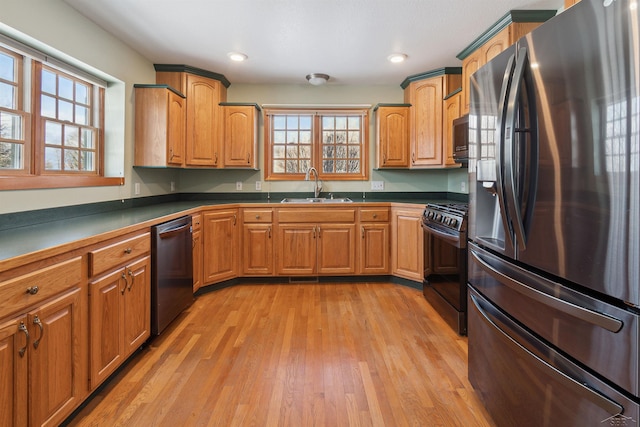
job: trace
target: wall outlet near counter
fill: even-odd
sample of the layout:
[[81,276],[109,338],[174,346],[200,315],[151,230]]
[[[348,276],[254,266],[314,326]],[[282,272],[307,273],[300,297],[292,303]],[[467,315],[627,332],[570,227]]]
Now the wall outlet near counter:
[[171,192],[175,192],[176,190],[176,186],[174,181],[171,181],[170,184],[170,190]]
[[256,181],[255,184],[255,190],[257,191],[261,191],[262,189],[262,182],[260,181]]
[[134,186],[134,195],[140,195],[140,183],[135,183]]
[[467,190],[467,183],[463,181],[460,184],[460,188],[461,192],[466,192]]
[[243,186],[243,183],[241,181],[237,181],[236,184],[236,189],[237,191],[241,191]]
[[371,190],[376,191],[383,191],[384,189],[384,181],[371,181]]

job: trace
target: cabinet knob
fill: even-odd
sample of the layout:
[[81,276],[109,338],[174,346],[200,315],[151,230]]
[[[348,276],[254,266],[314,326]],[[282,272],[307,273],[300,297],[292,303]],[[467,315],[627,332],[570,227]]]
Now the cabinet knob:
[[128,248],[124,250],[124,253],[129,254],[133,253],[132,252],[132,248]]
[[374,213],[373,216],[374,219],[377,218],[377,214]]
[[260,215],[256,215],[255,218],[256,220],[260,219]]
[[27,294],[34,295],[38,293],[39,289],[39,287],[37,286],[27,287],[26,292]]

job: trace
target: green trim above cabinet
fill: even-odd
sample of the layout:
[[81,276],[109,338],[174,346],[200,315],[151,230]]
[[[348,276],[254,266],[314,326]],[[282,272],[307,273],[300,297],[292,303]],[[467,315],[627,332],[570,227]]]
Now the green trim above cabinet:
[[462,91],[462,87],[459,87],[448,94],[442,99],[445,100],[446,100],[459,93]]
[[557,10],[511,10],[490,27],[468,46],[456,56],[458,59],[463,60],[472,53],[506,27],[513,23],[545,22],[553,17],[557,14]]
[[232,102],[222,102],[218,104],[221,106],[251,106],[255,107],[257,111],[261,111],[261,110],[260,106],[256,103],[233,102]]
[[179,96],[183,98],[186,98],[184,94],[170,86],[165,84],[133,84],[134,88],[164,88],[169,90],[173,92]]
[[444,67],[442,68],[436,69],[422,73],[417,74],[407,77],[400,85],[402,89],[406,89],[410,83],[426,79],[443,75],[456,74],[462,74],[462,67]]
[[155,72],[185,72],[203,77],[209,78],[220,81],[227,89],[231,84],[224,75],[217,73],[205,70],[191,66],[182,64],[154,64]]

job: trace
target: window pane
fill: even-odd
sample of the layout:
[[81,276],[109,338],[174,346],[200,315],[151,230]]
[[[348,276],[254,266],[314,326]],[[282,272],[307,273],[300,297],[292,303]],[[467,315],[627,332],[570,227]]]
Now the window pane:
[[302,130],[310,130],[312,126],[312,117],[310,116],[300,116],[300,121],[299,128]]
[[50,145],[55,145],[62,146],[62,125],[54,122],[47,121],[45,125],[45,144]]
[[328,158],[333,158],[335,153],[335,146],[331,145],[326,145],[324,146],[323,147],[323,158],[327,159]]
[[76,105],[75,110],[75,123],[87,125],[88,124],[88,109],[85,107]]
[[333,167],[334,169],[334,161],[332,160],[324,160],[323,163],[323,173],[332,173],[334,172]]
[[309,131],[301,131],[299,134],[299,142],[308,144],[311,143],[311,132]]
[[299,148],[299,155],[300,159],[310,159],[311,157],[312,150],[310,145],[300,145]]
[[360,147],[358,146],[349,146],[348,150],[349,152],[349,158],[355,159],[354,158],[360,159]]
[[93,152],[91,152],[83,151],[81,155],[82,155],[81,170],[86,171],[95,171],[94,157],[95,157]]
[[58,103],[58,117],[60,120],[67,121],[73,121],[73,104],[69,102],[60,100]]
[[287,160],[286,163],[286,172],[289,173],[298,173],[298,164],[297,160]]
[[346,146],[342,145],[338,146],[336,146],[336,158],[341,158],[343,159],[347,157],[347,153]]
[[349,131],[348,134],[348,143],[352,144],[356,143],[356,144],[360,143],[360,132],[358,131]]
[[0,110],[0,138],[6,139],[19,140],[23,140],[23,134],[22,117],[19,115],[8,113]]
[[347,171],[347,161],[345,160],[339,160],[337,161],[336,162],[336,173],[346,173]]
[[334,123],[335,123],[334,117],[323,117],[322,120],[322,128],[325,129],[334,129],[335,127]]
[[84,104],[88,104],[89,102],[88,96],[89,92],[88,87],[85,85],[76,82],[75,87],[76,92],[75,94],[75,98],[76,102]]
[[23,169],[23,144],[17,144],[4,142],[0,142],[0,169]]
[[298,142],[298,132],[296,131],[288,131],[287,134],[287,138],[286,140],[287,144],[297,144]]
[[286,119],[287,123],[286,125],[288,129],[297,129],[298,127],[298,116],[287,116]]
[[15,100],[16,99],[15,94],[15,87],[11,85],[4,83],[0,82],[0,107],[11,109],[16,109],[17,106]]
[[347,128],[347,118],[345,117],[336,117],[336,123],[335,128],[338,129],[342,130]]
[[287,146],[286,153],[286,157],[290,159],[295,158],[297,159],[298,157],[298,147],[294,145],[295,146]]
[[277,146],[274,146],[273,149],[273,157],[277,159],[283,159],[285,156],[285,147],[281,145]]
[[95,148],[94,145],[94,134],[92,130],[88,129],[82,129],[82,135],[81,146],[84,148]]
[[355,129],[359,129],[361,127],[360,122],[360,117],[353,116],[349,116],[351,117],[348,117],[348,128],[351,130]]
[[64,126],[64,145],[67,147],[79,147],[79,128],[71,126]]
[[274,116],[273,119],[273,128],[278,130],[287,128],[286,127],[286,120],[285,116]]
[[284,144],[286,141],[286,132],[282,131],[275,131],[274,134],[274,141],[272,141],[276,144]]
[[56,99],[49,96],[43,95],[41,97],[41,115],[45,117],[56,118]]
[[80,171],[79,164],[79,152],[75,150],[64,150],[65,158],[64,169],[67,170]]
[[71,80],[62,76],[59,76],[58,85],[58,95],[63,98],[73,101],[73,92],[74,82]]
[[273,169],[274,173],[284,173],[285,171],[285,161],[283,160],[277,160],[273,162]]
[[349,160],[348,163],[348,168],[349,168],[348,172],[351,173],[359,173],[360,171],[360,161],[358,160]]
[[62,150],[57,148],[47,147],[45,150],[45,170],[61,170],[62,166]]
[[2,79],[13,82],[16,82],[15,73],[15,60],[13,57],[0,52],[0,79]]
[[305,173],[310,169],[311,165],[310,160],[301,160],[300,163],[300,172],[304,172]]
[[55,95],[56,93],[56,75],[48,70],[42,70],[42,92],[43,92]]
[[347,134],[345,131],[339,131],[337,132],[336,133],[336,143],[341,144],[346,144]]
[[332,131],[323,131],[323,143],[326,144],[330,144],[334,143],[334,132]]

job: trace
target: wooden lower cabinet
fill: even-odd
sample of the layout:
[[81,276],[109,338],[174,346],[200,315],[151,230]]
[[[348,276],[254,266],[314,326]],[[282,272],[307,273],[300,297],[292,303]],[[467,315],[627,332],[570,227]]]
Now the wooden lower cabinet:
[[150,337],[150,257],[146,256],[124,267],[117,269],[90,283],[89,288],[90,310],[90,381],[92,390],[112,374],[129,356]]
[[248,208],[243,210],[242,262],[242,276],[272,276],[274,273],[274,246],[273,225],[272,221],[273,217],[273,210],[269,208],[259,209],[261,208]]
[[372,208],[361,208],[359,211],[360,233],[359,256],[359,274],[384,275],[390,274],[390,237],[389,214],[389,208],[374,207]]
[[218,210],[205,211],[203,215],[203,267],[204,271],[203,280],[203,284],[210,284],[234,278],[238,276],[239,240],[239,232],[238,209],[222,209]]
[[336,275],[346,275],[355,274],[356,270],[356,224],[338,224],[328,223],[326,224],[318,224],[317,229],[317,271],[319,274]]
[[392,208],[392,274],[401,277],[420,282],[422,282],[424,270],[423,245],[423,231],[421,227],[423,208]]
[[201,214],[196,214],[192,216],[192,243],[193,249],[192,253],[193,265],[193,290],[194,294],[202,285],[203,281],[203,248],[202,229],[201,224],[202,218]]

